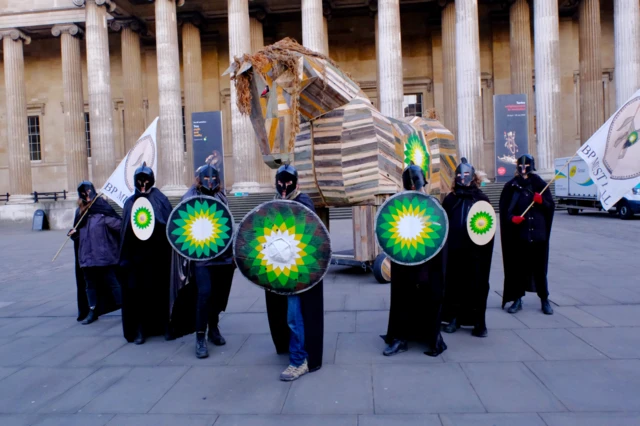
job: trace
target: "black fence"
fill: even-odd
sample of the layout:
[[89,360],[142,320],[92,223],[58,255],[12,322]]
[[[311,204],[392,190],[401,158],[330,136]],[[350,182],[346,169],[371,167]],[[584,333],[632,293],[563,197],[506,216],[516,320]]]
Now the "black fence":
[[33,197],[34,203],[44,200],[51,200],[55,201],[62,200],[66,200],[68,192],[64,190],[60,192],[34,192],[31,194]]
[[0,202],[8,202],[9,200],[10,194],[8,193],[4,193],[6,194],[0,194]]

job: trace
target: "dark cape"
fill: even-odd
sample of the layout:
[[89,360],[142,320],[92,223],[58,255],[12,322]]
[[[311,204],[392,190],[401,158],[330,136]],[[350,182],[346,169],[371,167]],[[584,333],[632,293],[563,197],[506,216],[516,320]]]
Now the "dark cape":
[[[322,280],[309,290],[299,294],[304,327],[305,341],[305,349],[308,355],[308,366],[310,371],[318,370],[322,367],[324,330],[323,285]],[[268,318],[271,334],[277,353],[282,354],[289,352],[290,330],[287,322],[288,302],[287,296],[280,295],[266,291],[265,295]],[[303,192],[292,200],[298,202],[315,212],[314,206],[310,197]]]
[[525,292],[536,292],[542,288],[546,290],[547,286],[546,278],[548,265],[550,235],[555,207],[551,191],[546,191],[542,194],[543,204],[534,204],[525,217],[525,221],[518,225],[512,224],[512,217],[521,215],[533,201],[534,193],[541,193],[547,183],[537,175],[532,173],[527,180],[518,175],[510,180],[505,186],[501,194],[499,206],[500,212],[500,223],[504,273],[505,277],[504,286],[502,308],[508,303],[516,300],[524,296]]
[[[78,253],[80,242],[78,238],[72,238],[74,243],[75,271],[77,295],[78,321],[83,320],[88,314],[90,309],[86,292],[86,284],[83,272],[80,266]],[[97,298],[98,302],[95,309],[98,315],[103,315],[117,310],[121,308],[115,301],[110,287],[103,281],[97,282]],[[120,217],[107,201],[99,197],[90,208],[90,210],[77,227],[78,230],[86,223],[88,214],[102,214],[106,216],[120,219]],[[74,226],[80,220],[81,214],[79,207],[75,212],[74,221]],[[119,279],[121,274],[116,266],[116,273]]]
[[472,242],[468,234],[467,225],[468,214],[472,206],[479,201],[490,202],[488,197],[475,185],[467,187],[457,185],[454,191],[448,194],[443,201],[443,207],[447,213],[449,224],[445,295],[442,310],[442,321],[449,323],[455,318],[458,325],[473,326],[485,323],[485,315],[487,299],[490,288],[489,280],[494,242],[493,238],[487,245],[479,246]]
[[[153,187],[148,194],[136,193],[127,199],[123,208],[123,219],[121,235],[120,254],[120,264],[126,277],[122,287],[123,304],[122,313],[123,333],[127,341],[132,342],[137,336],[138,317],[143,321],[145,336],[165,335],[169,317],[169,292],[171,257],[171,248],[166,237],[166,224],[172,209],[168,198],[158,189]],[[135,236],[131,224],[132,206],[139,197],[146,197],[152,206],[155,217],[155,223],[152,235],[148,240],[142,241]]]

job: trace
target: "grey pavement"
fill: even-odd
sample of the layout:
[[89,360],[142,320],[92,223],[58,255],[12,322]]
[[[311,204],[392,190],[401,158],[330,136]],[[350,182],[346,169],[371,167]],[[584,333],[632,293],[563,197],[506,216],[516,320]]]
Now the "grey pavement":
[[[524,310],[513,316],[500,309],[503,277],[500,243],[495,245],[487,316],[489,335],[485,340],[472,337],[467,327],[444,337],[449,349],[436,359],[424,355],[420,344],[411,344],[409,352],[388,358],[381,355],[384,345],[379,336],[386,331],[389,303],[389,286],[378,284],[370,274],[344,267],[333,267],[325,280],[325,341],[323,369],[288,384],[277,379],[289,358],[275,354],[269,334],[263,292],[236,273],[227,311],[219,323],[228,343],[223,347],[211,347],[208,360],[195,359],[193,335],[169,342],[153,337],[142,347],[125,343],[118,311],[87,327],[76,322],[72,245],[68,245],[54,264],[50,260],[64,239],[63,231],[31,232],[28,225],[0,223],[0,426],[78,426],[180,425],[191,426],[313,426],[317,425],[356,426],[571,426],[640,426],[640,280],[637,269],[640,250],[640,219],[625,222],[602,213],[571,216],[558,211],[552,235],[549,277],[554,316],[542,315],[537,297],[531,293],[524,298]],[[352,247],[350,220],[331,222],[334,251]]]

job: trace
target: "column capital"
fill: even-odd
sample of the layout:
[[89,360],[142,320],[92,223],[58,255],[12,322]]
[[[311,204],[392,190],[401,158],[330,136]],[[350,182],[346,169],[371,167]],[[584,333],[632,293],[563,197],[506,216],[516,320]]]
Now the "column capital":
[[146,24],[135,18],[130,18],[126,19],[115,19],[110,21],[109,24],[110,29],[116,32],[118,32],[125,28],[127,28],[143,36],[148,34],[148,29]]
[[111,0],[73,0],[73,4],[78,7],[81,7],[85,6],[87,1],[94,1],[97,6],[105,6],[109,12],[113,12],[115,11],[117,6],[115,2]]
[[201,13],[197,12],[184,12],[179,14],[178,15],[178,26],[181,26],[186,23],[190,23],[201,30],[205,23],[206,19]]
[[[185,1],[186,0],[172,0],[175,1],[177,7],[180,7],[184,5]],[[150,2],[155,2],[155,0],[150,0]]]
[[265,21],[267,17],[267,12],[264,8],[260,7],[253,9],[251,9],[249,14],[251,18],[254,18],[261,22]]
[[22,40],[24,44],[28,45],[31,41],[31,38],[18,29],[5,29],[0,31],[0,40],[4,38],[9,38],[15,41]]
[[84,33],[81,28],[74,24],[62,24],[58,25],[54,25],[51,31],[53,36],[58,38],[61,34],[65,33],[77,37],[82,37]]

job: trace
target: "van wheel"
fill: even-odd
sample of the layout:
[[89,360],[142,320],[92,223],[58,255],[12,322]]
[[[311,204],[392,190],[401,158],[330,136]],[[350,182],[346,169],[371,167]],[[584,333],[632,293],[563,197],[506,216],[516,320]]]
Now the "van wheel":
[[578,209],[570,208],[568,208],[567,211],[569,215],[578,215],[579,211]]
[[384,284],[389,283],[391,278],[390,261],[388,257],[384,253],[380,253],[376,258],[373,265],[373,272],[374,276],[379,283]]
[[633,211],[627,200],[623,199],[618,204],[618,213],[621,219],[626,220],[631,219],[633,216]]

